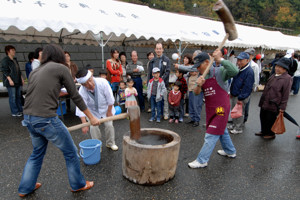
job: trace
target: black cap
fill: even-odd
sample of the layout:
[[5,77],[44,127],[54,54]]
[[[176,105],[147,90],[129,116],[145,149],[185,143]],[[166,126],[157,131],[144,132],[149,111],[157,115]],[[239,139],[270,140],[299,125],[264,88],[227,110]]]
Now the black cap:
[[291,63],[291,59],[284,57],[282,58],[281,58],[276,62],[275,63],[275,64],[280,66],[286,69],[287,70],[289,70],[289,67]]
[[202,52],[198,54],[194,59],[194,64],[192,68],[197,68],[206,60],[210,60],[210,58],[208,54],[204,52]]

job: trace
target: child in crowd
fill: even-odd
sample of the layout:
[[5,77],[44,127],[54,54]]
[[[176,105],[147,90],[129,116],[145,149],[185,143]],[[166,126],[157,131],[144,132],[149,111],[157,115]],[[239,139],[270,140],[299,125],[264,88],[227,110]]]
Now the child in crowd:
[[196,86],[196,82],[199,73],[197,71],[189,72],[189,74],[190,74],[188,86],[189,96],[189,113],[190,121],[186,123],[191,124],[192,124],[193,127],[195,127],[199,126],[200,116],[202,108],[203,100],[202,102],[203,97],[203,93],[202,92],[198,95],[196,95],[194,94],[194,90]]
[[[152,71],[152,74],[153,78],[149,80],[148,86],[147,89],[147,96],[148,100],[151,104],[151,118],[148,120],[151,122],[155,120],[156,117],[156,122],[158,122],[159,124],[161,117],[161,110],[163,95],[166,91],[165,83],[164,83],[163,79],[159,77],[160,75],[160,69],[156,67],[154,67]],[[157,110],[157,114],[156,116],[156,112]]]
[[119,90],[118,88],[117,97],[117,102],[120,107],[122,111],[123,114],[126,111],[125,106],[126,97],[125,93],[126,85],[124,81],[120,81]]
[[126,101],[125,102],[125,107],[128,108],[130,106],[138,105],[135,97],[136,96],[138,95],[137,90],[133,87],[134,83],[134,81],[130,78],[128,78],[127,81],[127,88],[125,90]]
[[94,73],[94,67],[89,64],[87,64],[85,68],[91,72],[93,75]]
[[111,87],[112,89],[112,84],[108,81],[107,76],[107,70],[105,69],[100,69],[99,74],[100,78],[102,78],[106,79]]
[[170,91],[168,99],[169,105],[169,114],[170,118],[169,123],[170,123],[174,122],[174,118],[175,119],[175,123],[178,123],[179,115],[180,106],[181,96],[180,88],[181,86],[181,82],[177,81],[176,81],[171,92]]
[[183,78],[184,72],[180,70],[176,70],[177,81],[181,82],[180,92],[181,92],[180,108],[179,117],[179,122],[183,122],[184,110],[184,97],[187,91],[187,83],[184,77]]

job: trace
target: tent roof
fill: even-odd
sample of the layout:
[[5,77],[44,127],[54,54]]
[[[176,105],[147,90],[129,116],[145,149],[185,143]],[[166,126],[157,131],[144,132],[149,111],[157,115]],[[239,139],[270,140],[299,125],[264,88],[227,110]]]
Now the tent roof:
[[[222,22],[205,19],[198,17],[166,12],[154,9],[144,6],[109,0],[47,0],[35,1],[13,0],[0,0],[1,4],[0,11],[0,37],[7,39],[25,40],[30,41],[34,40],[38,41],[72,43],[99,45],[95,38],[99,41],[100,37],[99,32],[103,32],[103,39],[106,40],[112,35],[109,41],[108,45],[137,45],[151,43],[158,41],[166,41],[173,42],[178,40],[199,45],[210,45],[217,46],[222,40],[225,34],[224,27]],[[239,36],[236,40],[227,42],[225,46],[246,48],[250,47],[285,50],[291,48],[296,50],[300,50],[300,37],[288,36],[276,31],[270,31],[259,28],[237,25],[236,24]]]

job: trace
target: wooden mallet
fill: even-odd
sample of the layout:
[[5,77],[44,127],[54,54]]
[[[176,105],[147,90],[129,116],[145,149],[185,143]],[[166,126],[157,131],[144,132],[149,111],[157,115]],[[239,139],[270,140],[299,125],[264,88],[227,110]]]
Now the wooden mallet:
[[[220,44],[217,49],[220,50],[221,50],[227,40],[227,39],[231,41],[236,39],[238,36],[238,35],[233,17],[230,11],[222,0],[218,0],[212,9],[216,12],[223,23],[226,34],[223,40]],[[214,61],[214,60],[213,56],[210,60],[209,66],[206,69],[202,75],[204,77],[206,77],[207,74]]]
[[[138,140],[141,136],[140,129],[140,111],[139,106],[131,106],[127,108],[128,112],[129,113],[124,113],[117,115],[105,118],[99,120],[101,124],[102,123],[105,123],[104,122],[117,120],[122,119],[129,117],[130,123],[130,138],[134,140]],[[72,131],[80,129],[84,127],[92,125],[89,123],[91,122],[87,122],[85,123],[79,124],[68,128],[69,133],[71,131]]]

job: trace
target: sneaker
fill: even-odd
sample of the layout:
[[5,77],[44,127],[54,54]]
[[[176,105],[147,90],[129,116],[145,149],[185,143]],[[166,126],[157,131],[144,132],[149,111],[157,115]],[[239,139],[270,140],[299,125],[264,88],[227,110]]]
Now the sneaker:
[[149,113],[151,113],[151,108],[150,108],[146,111]]
[[189,114],[187,113],[183,116],[185,117],[189,117]]
[[179,122],[183,122],[183,118],[179,118]]
[[149,121],[149,122],[153,122],[154,120],[154,118],[150,118]]
[[291,91],[289,95],[292,96],[295,94],[292,92]]
[[228,154],[223,150],[219,150],[216,152],[220,155],[225,156],[231,158],[235,158],[236,156],[236,154]]
[[191,120],[184,123],[188,124],[194,124],[195,121]]
[[157,119],[156,122],[159,123],[161,122],[160,119]]
[[164,116],[164,120],[168,120],[170,118],[168,116]]
[[110,150],[117,151],[118,150],[118,146],[114,144],[114,145],[111,146],[107,145],[106,146],[106,147],[112,149]]
[[175,122],[177,125],[179,123],[178,119],[176,119]]
[[199,122],[194,122],[192,126],[195,127],[199,126]]
[[170,118],[169,123],[173,123],[173,119],[171,119]]
[[234,126],[230,124],[230,125],[227,126],[227,129],[232,130],[234,129]]
[[234,129],[229,132],[232,134],[239,134],[244,132],[242,130],[238,130]]
[[191,168],[202,168],[207,167],[208,163],[207,162],[202,164],[203,163],[199,163],[197,160],[193,160],[195,161],[188,163],[188,166]]

